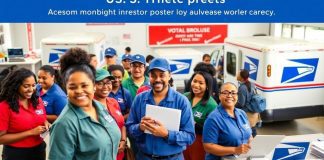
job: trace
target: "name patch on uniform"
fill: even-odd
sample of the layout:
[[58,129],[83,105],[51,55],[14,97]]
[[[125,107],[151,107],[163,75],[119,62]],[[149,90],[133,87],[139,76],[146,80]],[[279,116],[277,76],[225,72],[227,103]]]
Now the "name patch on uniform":
[[105,114],[104,119],[110,123],[114,120],[113,119],[111,116],[107,115],[106,116]]
[[44,113],[42,109],[38,109],[34,111],[36,112],[35,113],[38,115],[43,115]]
[[243,127],[246,131],[247,130],[251,129],[249,124],[244,124]]
[[43,104],[46,108],[48,104],[48,102],[47,101],[43,101]]
[[122,115],[122,113],[121,112],[117,110],[116,112],[118,115]]
[[202,113],[197,111],[194,113],[195,118],[196,117],[201,118],[202,117]]
[[118,98],[117,102],[118,101],[120,103],[124,103],[124,100],[122,98]]

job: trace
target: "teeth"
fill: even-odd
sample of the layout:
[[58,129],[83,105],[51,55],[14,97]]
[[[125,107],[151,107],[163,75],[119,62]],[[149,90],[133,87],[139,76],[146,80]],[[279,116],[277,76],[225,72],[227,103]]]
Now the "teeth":
[[86,98],[86,96],[79,96],[77,97],[76,98],[76,99],[80,99],[81,100]]

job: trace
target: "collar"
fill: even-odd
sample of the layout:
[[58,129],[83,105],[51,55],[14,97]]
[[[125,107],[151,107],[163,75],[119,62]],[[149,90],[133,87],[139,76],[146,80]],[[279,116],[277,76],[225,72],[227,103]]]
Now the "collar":
[[[53,92],[51,91],[54,91],[56,87],[56,85],[54,82],[53,85],[48,89],[46,93],[42,94],[45,95],[49,95]],[[41,85],[37,84],[36,88],[38,95],[39,97],[42,89]]]
[[[144,77],[144,81],[142,85],[141,86],[145,85],[149,85],[149,78],[145,76]],[[135,85],[135,83],[132,77],[128,77],[130,78],[128,79],[131,84]]]
[[[69,102],[68,103],[68,107],[72,109],[72,110],[80,120],[86,118],[90,117],[89,115],[84,112],[81,108]],[[95,100],[93,100],[92,103],[96,110],[99,115],[100,113],[98,112],[102,112],[104,109],[104,107],[100,104],[101,103]]]
[[[220,103],[217,108],[221,114],[225,117],[230,118],[234,118],[232,117],[227,113],[225,109],[222,105],[221,103]],[[234,116],[237,117],[238,116],[238,112],[237,108],[234,108]]]

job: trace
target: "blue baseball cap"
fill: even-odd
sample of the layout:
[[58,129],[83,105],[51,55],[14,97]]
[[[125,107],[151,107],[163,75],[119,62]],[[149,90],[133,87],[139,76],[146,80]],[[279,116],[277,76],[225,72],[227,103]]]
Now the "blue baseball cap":
[[106,49],[105,52],[105,57],[110,56],[108,57],[112,57],[116,55],[117,55],[117,53],[115,49],[110,47]]
[[122,57],[122,61],[127,60],[132,60],[132,56],[129,54],[124,54]]
[[154,58],[151,62],[149,66],[149,72],[154,69],[157,69],[163,71],[171,71],[169,63],[166,59],[162,58]]
[[145,57],[144,56],[139,54],[136,54],[132,56],[131,64],[132,63],[138,62],[141,63],[145,65],[146,64],[145,59]]
[[102,80],[106,78],[111,79],[109,80],[113,80],[116,79],[112,76],[110,74],[107,70],[103,69],[97,69],[96,72],[95,81],[97,81],[97,82]]

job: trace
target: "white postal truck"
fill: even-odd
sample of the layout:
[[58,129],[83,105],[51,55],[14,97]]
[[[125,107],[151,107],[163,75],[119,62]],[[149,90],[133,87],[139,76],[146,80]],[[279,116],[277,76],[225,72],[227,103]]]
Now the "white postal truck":
[[224,63],[224,82],[233,82],[237,84],[236,75],[241,69],[246,69],[250,71],[250,76],[249,80],[255,84],[258,90],[258,93],[265,97],[267,101],[267,109],[260,115],[265,122],[291,120],[301,118],[320,116],[324,116],[324,44],[316,43],[306,41],[280,38],[268,37],[254,37],[228,38],[225,40]]
[[56,68],[60,67],[59,66],[59,58],[69,49],[74,47],[78,47],[83,49],[87,51],[89,53],[95,54],[97,56],[98,62],[98,67],[103,66],[105,62],[104,63],[105,39],[105,34],[101,33],[86,32],[82,33],[64,33],[48,37],[41,40],[42,60],[42,64],[45,65],[50,65]]

